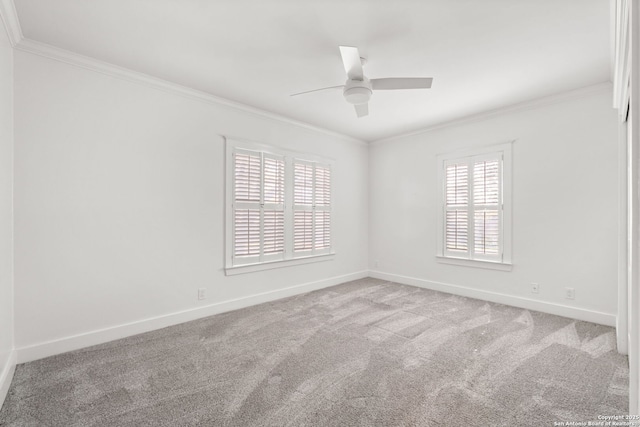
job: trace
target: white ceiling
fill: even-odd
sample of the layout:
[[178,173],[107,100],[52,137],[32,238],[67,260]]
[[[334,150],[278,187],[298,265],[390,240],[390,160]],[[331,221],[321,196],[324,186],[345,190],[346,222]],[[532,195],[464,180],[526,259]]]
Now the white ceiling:
[[[371,141],[512,104],[610,80],[610,56],[609,1],[601,0],[302,0],[15,0],[24,37],[85,55],[367,141]],[[288,94],[344,83],[345,77],[338,45],[355,45],[368,60],[364,73],[371,78],[401,76],[434,76],[432,90],[375,92],[369,105],[370,116],[358,119],[339,91],[321,92],[293,98]]]

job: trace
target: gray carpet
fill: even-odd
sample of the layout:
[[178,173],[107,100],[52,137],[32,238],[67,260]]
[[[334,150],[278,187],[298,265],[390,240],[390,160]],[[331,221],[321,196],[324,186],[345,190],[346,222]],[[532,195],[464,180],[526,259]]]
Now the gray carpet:
[[613,328],[373,279],[365,279],[298,296],[215,316],[18,366],[0,417],[1,426],[461,426],[552,426],[554,421],[594,421],[598,415],[625,414],[628,410],[628,360],[616,352]]

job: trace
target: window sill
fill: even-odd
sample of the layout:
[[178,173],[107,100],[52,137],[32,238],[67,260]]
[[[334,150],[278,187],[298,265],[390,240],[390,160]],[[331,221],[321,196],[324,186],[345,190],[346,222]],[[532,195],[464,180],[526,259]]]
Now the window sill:
[[335,256],[335,252],[332,253],[302,257],[284,260],[279,260],[260,263],[242,265],[225,268],[225,275],[228,276],[248,273],[267,270],[312,263],[333,260]]
[[479,268],[496,270],[505,271],[511,271],[513,266],[511,263],[498,262],[492,261],[487,261],[473,260],[460,258],[446,257],[438,255],[436,258],[437,262],[445,264]]

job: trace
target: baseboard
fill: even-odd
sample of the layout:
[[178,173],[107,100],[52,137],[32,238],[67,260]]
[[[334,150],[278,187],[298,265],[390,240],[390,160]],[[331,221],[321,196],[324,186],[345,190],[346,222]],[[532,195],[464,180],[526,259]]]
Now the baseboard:
[[295,295],[336,285],[342,283],[368,277],[367,270],[344,275],[338,276],[281,289],[266,292],[204,306],[124,324],[63,338],[22,347],[16,349],[18,363],[23,363],[103,343],[201,318]]
[[616,323],[616,316],[613,314],[600,312],[519,297],[510,295],[486,291],[445,283],[421,279],[376,271],[369,271],[370,277],[394,282],[448,293],[468,297],[489,301],[512,306],[590,322],[615,327]]
[[12,381],[15,370],[16,364],[16,352],[12,350],[5,365],[0,372],[0,408],[1,408],[7,395],[9,389]]

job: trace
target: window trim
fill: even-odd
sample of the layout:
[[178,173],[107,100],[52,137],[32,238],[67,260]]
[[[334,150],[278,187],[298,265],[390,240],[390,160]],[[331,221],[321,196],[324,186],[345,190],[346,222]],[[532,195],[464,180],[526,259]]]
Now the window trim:
[[[436,261],[440,263],[473,267],[510,271],[512,267],[512,156],[513,140],[505,143],[455,151],[441,154],[437,156],[437,179],[438,191],[437,214],[437,234]],[[446,207],[444,202],[445,192],[445,165],[449,162],[470,157],[477,157],[497,154],[502,154],[502,253],[501,260],[496,260],[453,256],[445,251],[444,238],[444,212]]]
[[[316,262],[331,260],[335,257],[335,253],[334,188],[333,182],[334,160],[310,154],[282,149],[270,145],[242,139],[223,137],[225,149],[225,165],[224,169],[225,191],[224,201],[225,205],[224,226],[225,230],[224,253],[224,267],[225,275],[233,275]],[[285,201],[284,205],[285,219],[284,231],[285,235],[283,256],[275,259],[271,257],[253,262],[233,265],[233,188],[234,184],[233,167],[233,155],[236,150],[244,151],[260,152],[270,156],[282,157],[285,161]],[[296,160],[328,166],[332,172],[330,204],[330,217],[331,243],[330,248],[303,254],[295,254],[293,247],[293,170],[292,165]]]
[[293,266],[326,261],[332,261],[335,257],[335,252],[329,253],[316,255],[300,256],[292,259],[288,259],[262,262],[260,263],[246,264],[228,267],[225,268],[225,275],[229,276],[241,274]]

